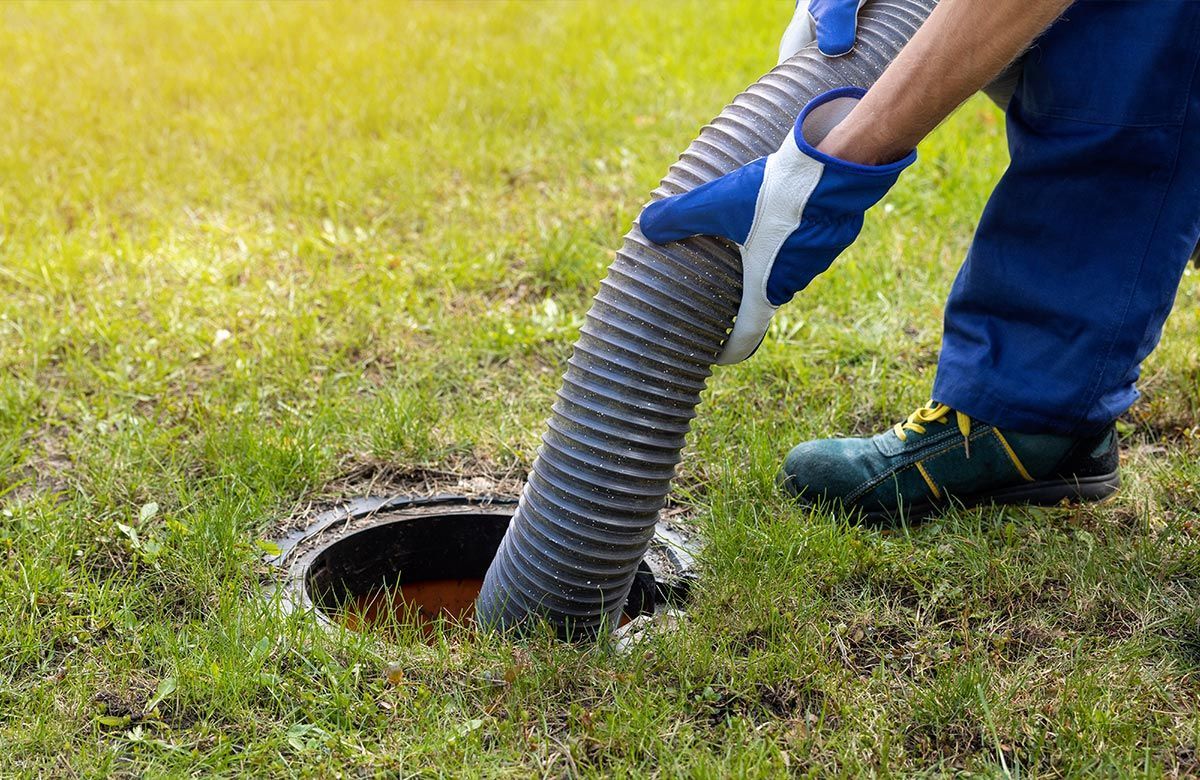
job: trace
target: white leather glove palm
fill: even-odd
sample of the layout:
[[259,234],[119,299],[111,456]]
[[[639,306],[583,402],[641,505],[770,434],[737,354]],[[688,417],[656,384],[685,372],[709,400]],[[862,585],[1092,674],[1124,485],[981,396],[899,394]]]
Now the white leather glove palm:
[[857,13],[866,0],[798,0],[793,18],[786,29],[781,40],[777,65],[793,56],[803,48],[816,41],[822,54],[829,56],[838,56],[848,53],[853,47],[857,26]]

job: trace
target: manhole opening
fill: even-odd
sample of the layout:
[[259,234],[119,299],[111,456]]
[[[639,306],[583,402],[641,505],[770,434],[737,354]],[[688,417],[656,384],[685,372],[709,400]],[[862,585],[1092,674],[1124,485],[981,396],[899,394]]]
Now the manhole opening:
[[[289,588],[295,601],[314,607],[324,618],[355,630],[384,630],[413,625],[429,636],[439,621],[463,625],[471,621],[475,599],[515,510],[515,502],[446,497],[424,498],[395,497],[388,499],[362,499],[320,517],[312,526],[281,541],[282,552],[275,562],[283,566],[292,561]],[[690,591],[692,557],[687,538],[661,524],[649,554],[640,566],[625,607],[625,620],[681,606]]]

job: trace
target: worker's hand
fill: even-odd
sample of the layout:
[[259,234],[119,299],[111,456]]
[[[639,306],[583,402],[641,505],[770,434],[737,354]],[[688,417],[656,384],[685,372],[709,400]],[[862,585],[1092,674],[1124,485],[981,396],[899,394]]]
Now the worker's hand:
[[815,40],[821,53],[827,56],[840,56],[849,52],[854,46],[857,26],[857,12],[866,0],[798,0],[794,15],[781,40],[778,63],[784,62]]
[[915,150],[896,163],[869,167],[832,158],[814,148],[866,92],[857,88],[839,88],[817,96],[803,110],[778,151],[688,192],[649,204],[639,216],[640,229],[649,240],[662,244],[698,234],[720,236],[739,244],[743,268],[743,291],[736,322],[717,363],[737,363],[756,351],[777,308],[803,289],[858,237],[863,221],[863,213],[885,195],[904,168],[915,160]]

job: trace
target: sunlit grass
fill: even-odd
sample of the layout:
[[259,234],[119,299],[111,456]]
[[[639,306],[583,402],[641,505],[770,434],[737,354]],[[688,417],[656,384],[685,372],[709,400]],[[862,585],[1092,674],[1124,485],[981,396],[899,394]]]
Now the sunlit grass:
[[1196,667],[1200,666],[1197,297],[1187,278],[1162,348],[1145,369],[1146,397],[1128,418],[1126,489],[1118,501],[1087,511],[970,511],[885,535],[796,510],[775,494],[771,476],[789,446],[802,438],[878,430],[925,400],[932,384],[944,297],[990,187],[1006,165],[1002,116],[981,99],[971,102],[922,146],[920,162],[870,218],[861,242],[781,315],[760,355],[714,377],[682,468],[680,494],[707,540],[702,589],[681,628],[630,654],[485,638],[427,646],[317,629],[301,617],[282,619],[260,593],[269,580],[257,545],[287,513],[358,471],[420,472],[511,481],[528,467],[580,319],[619,238],[673,158],[729,98],[771,66],[787,5],[734,0],[706,3],[0,4],[0,550],[0,758],[6,774],[312,774],[352,773],[768,775],[961,770],[1044,774],[1197,772]]

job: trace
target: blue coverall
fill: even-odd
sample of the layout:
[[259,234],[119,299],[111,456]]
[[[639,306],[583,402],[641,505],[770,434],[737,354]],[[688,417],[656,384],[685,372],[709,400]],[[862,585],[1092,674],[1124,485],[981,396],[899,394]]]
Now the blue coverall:
[[985,208],[972,245],[947,301],[942,351],[932,398],[1003,429],[1083,435],[1105,427],[1135,402],[1139,365],[1157,344],[1183,272],[1200,234],[1200,0],[1079,0],[1036,43],[1024,58],[1023,71],[1006,114],[1011,163]]

